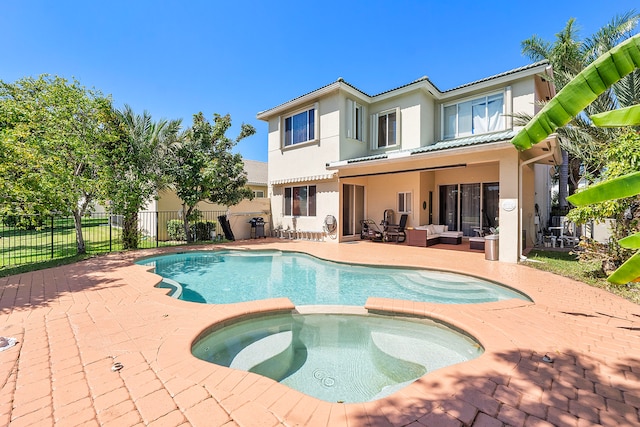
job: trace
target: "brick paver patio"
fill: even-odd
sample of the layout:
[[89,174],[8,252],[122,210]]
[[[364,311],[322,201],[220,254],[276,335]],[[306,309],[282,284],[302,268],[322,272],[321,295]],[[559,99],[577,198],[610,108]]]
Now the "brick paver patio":
[[[163,251],[145,251],[104,256],[71,265],[0,279],[0,336],[17,338],[19,344],[0,353],[0,425],[119,426],[280,426],[552,426],[640,426],[640,307],[601,290],[524,266],[485,261],[482,253],[463,252],[441,245],[425,248],[367,242],[335,245],[329,243],[269,240],[257,242],[236,242],[234,246],[304,251],[328,259],[351,262],[420,266],[463,272],[503,282],[528,294],[536,302],[512,301],[473,305],[442,305],[370,298],[366,306],[368,310],[425,315],[443,320],[474,335],[485,346],[485,354],[474,360],[429,373],[404,389],[384,399],[360,404],[325,403],[257,375],[217,366],[191,357],[190,345],[207,326],[253,312],[293,309],[288,298],[230,305],[208,305],[178,301],[166,296],[164,290],[153,288],[159,279],[131,261],[137,257]],[[554,360],[550,364],[543,361],[545,354]]]

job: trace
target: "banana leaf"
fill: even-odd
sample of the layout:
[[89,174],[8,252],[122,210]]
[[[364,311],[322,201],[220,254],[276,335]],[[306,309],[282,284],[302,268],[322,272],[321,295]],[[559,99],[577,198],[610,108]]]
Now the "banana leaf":
[[631,235],[624,238],[618,241],[621,247],[629,249],[640,249],[640,233],[636,233],[636,234]]
[[640,251],[638,251],[610,275],[607,280],[611,283],[622,285],[630,282],[635,281],[640,277]]
[[610,111],[592,115],[590,118],[595,126],[602,127],[615,127],[634,126],[640,124],[640,105],[634,105],[632,106]]
[[512,144],[519,150],[525,150],[540,142],[559,127],[566,124],[592,102],[609,87],[640,66],[640,34],[628,39],[601,56],[582,71],[572,80],[548,103],[535,116],[512,140]]
[[603,202],[609,200],[630,197],[640,194],[640,172],[635,172],[623,176],[599,183],[568,197],[567,200],[575,206],[579,206]]

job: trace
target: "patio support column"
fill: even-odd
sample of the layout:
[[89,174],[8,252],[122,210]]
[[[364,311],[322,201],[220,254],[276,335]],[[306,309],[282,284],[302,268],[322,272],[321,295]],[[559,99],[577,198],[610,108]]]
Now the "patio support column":
[[499,260],[503,262],[517,263],[519,259],[519,243],[520,237],[519,214],[519,158],[517,150],[512,150],[512,152],[506,153],[501,159],[499,165],[500,192],[499,223]]

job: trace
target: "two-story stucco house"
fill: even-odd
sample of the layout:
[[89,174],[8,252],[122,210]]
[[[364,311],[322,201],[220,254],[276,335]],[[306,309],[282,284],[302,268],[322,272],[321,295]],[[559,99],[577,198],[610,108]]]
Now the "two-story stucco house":
[[501,261],[517,263],[527,236],[534,237],[538,211],[545,211],[549,203],[546,185],[550,167],[562,161],[556,137],[552,136],[528,151],[518,152],[509,141],[517,132],[512,115],[516,113],[536,114],[540,101],[549,100],[556,93],[548,78],[552,71],[548,63],[543,61],[447,90],[441,91],[426,77],[376,95],[369,95],[341,79],[258,114],[258,119],[268,122],[268,171],[273,223],[275,227],[321,230],[328,215],[337,218],[336,243],[360,238],[361,220],[368,218],[380,222],[386,209],[393,209],[397,217],[405,212],[408,216],[408,227],[429,224],[446,224],[450,230],[461,231],[465,237],[474,236],[475,228],[499,226],[499,257]]

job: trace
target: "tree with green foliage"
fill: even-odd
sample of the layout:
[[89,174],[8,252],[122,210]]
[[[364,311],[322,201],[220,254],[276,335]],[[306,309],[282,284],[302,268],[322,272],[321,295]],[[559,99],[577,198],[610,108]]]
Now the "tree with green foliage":
[[183,218],[187,241],[191,241],[192,237],[189,231],[189,221],[194,219],[197,215],[196,206],[200,201],[207,201],[228,206],[234,205],[246,198],[252,199],[253,195],[252,191],[247,187],[247,179],[241,155],[232,153],[231,149],[242,139],[256,133],[252,125],[242,124],[239,136],[234,141],[224,135],[231,126],[231,116],[214,114],[213,124],[206,120],[202,112],[194,115],[192,127],[185,131],[172,154],[171,178],[176,193],[183,203]]
[[0,193],[4,202],[0,208],[5,213],[34,213],[43,214],[55,211],[72,214],[74,218],[78,253],[83,255],[86,251],[81,225],[81,220],[96,197],[100,188],[98,171],[103,166],[99,162],[98,150],[101,145],[116,138],[107,124],[112,102],[98,91],[86,89],[76,80],[70,82],[62,77],[44,75],[37,78],[24,78],[12,84],[0,81],[0,177]]
[[[599,223],[607,219],[615,219],[611,223],[612,238],[605,244],[596,242],[589,239],[584,239],[579,243],[582,249],[579,253],[580,260],[600,260],[604,273],[609,273],[613,271],[632,255],[632,252],[620,246],[618,241],[627,235],[640,231],[638,222],[640,213],[640,199],[636,196],[619,199],[604,201],[600,203],[578,206],[569,211],[567,219],[579,225],[594,220]],[[640,134],[625,127],[626,133],[620,135],[604,154],[607,161],[599,180],[605,182],[640,170]]]
[[[520,150],[524,150],[541,141],[558,128],[563,126],[617,82],[640,68],[640,35],[636,35],[621,43],[599,57],[572,80],[549,102],[536,115],[513,139],[512,143]],[[571,196],[568,201],[577,206],[600,203],[616,199],[637,198],[640,193],[640,171],[637,171],[605,180]],[[624,248],[638,250],[635,254],[625,261],[608,279],[611,283],[623,284],[640,279],[640,233],[636,233],[622,239],[618,243]],[[640,125],[640,104],[628,107],[592,115],[591,119],[597,127],[627,127]],[[621,172],[630,167],[638,167],[632,152],[629,166],[620,167]]]
[[150,114],[146,111],[141,115],[134,113],[130,106],[126,105],[123,110],[113,110],[112,123],[119,137],[115,140],[109,141],[102,147],[103,162],[108,166],[100,170],[103,186],[103,201],[112,212],[123,216],[122,242],[124,249],[134,249],[138,247],[139,240],[138,221],[138,212],[167,185],[168,161],[172,145],[176,143],[181,124],[180,120],[162,120],[154,122]]
[[[608,181],[640,170],[640,133],[626,128],[626,132],[617,137],[614,143],[605,151],[604,156],[607,160],[606,164],[600,177],[600,181]],[[619,224],[625,223],[629,218],[628,212],[637,202],[635,197],[618,200],[613,200],[593,205],[580,206],[571,210],[568,215],[568,219],[579,224],[585,223],[591,220],[603,220],[609,218],[615,218]],[[619,226],[614,236],[621,238],[621,233],[627,236],[629,227]]]
[[[579,39],[579,32],[574,18],[570,19],[562,30],[556,34],[556,39],[552,42],[546,41],[535,35],[521,43],[522,53],[533,60],[547,59],[553,67],[553,82],[557,90],[561,89],[599,56],[633,35],[640,17],[634,10],[613,18],[613,19],[591,36],[584,39]],[[566,197],[574,192],[581,178],[593,179],[598,177],[602,170],[606,160],[602,155],[607,146],[611,144],[619,134],[618,129],[604,129],[591,126],[590,120],[584,115],[578,113],[566,125],[555,129],[559,136],[563,157],[563,163],[560,167],[559,176],[559,202],[561,207],[567,207]],[[634,71],[600,94],[592,103],[585,107],[585,114],[590,115],[634,104],[640,102],[640,72]],[[530,117],[519,117],[522,124],[526,124]]]

